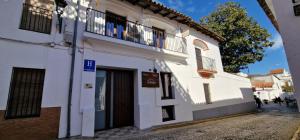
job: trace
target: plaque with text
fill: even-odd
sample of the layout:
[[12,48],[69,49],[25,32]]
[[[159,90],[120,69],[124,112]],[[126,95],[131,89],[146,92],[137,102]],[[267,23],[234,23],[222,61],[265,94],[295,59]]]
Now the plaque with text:
[[149,72],[142,72],[142,87],[146,87],[155,88],[159,87],[159,73]]

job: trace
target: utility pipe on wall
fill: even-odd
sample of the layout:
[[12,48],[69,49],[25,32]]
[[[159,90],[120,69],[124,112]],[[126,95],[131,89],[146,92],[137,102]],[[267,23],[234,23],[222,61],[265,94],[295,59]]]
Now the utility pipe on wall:
[[73,83],[74,74],[75,60],[76,53],[77,47],[76,43],[77,41],[77,30],[79,18],[79,10],[80,0],[77,0],[76,11],[76,18],[74,22],[74,28],[72,44],[71,65],[70,72],[69,83],[68,100],[68,104],[67,121],[67,135],[68,139],[70,137],[71,119],[71,113],[72,101]]

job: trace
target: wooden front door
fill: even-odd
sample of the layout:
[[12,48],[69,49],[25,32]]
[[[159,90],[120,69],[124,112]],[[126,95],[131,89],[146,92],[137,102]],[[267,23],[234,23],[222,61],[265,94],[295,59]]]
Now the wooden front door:
[[133,125],[133,115],[134,109],[133,111],[134,102],[133,97],[134,93],[133,88],[133,76],[132,72],[126,71],[114,71],[114,77],[113,83],[114,97],[113,102],[114,100],[113,115],[114,124],[113,122],[114,127],[130,126]]
[[[125,126],[133,126],[134,122],[134,99],[133,76],[133,71],[118,70],[114,70],[106,69],[104,70],[97,70],[97,75],[96,84],[99,84],[99,86],[96,85],[96,100],[95,126],[95,130],[107,129]],[[101,79],[105,79],[105,82],[101,82]],[[99,102],[96,101],[100,99]]]

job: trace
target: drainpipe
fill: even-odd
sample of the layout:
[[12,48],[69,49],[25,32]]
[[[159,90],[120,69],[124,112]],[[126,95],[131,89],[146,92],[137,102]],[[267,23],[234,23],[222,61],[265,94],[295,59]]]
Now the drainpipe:
[[72,101],[73,83],[74,73],[75,59],[77,47],[76,45],[77,39],[77,30],[79,18],[79,10],[80,0],[77,0],[76,10],[76,14],[77,12],[76,18],[74,22],[74,31],[72,43],[72,53],[70,73],[69,82],[68,100],[68,104],[67,121],[67,138],[71,137],[70,136],[71,120],[71,111]]

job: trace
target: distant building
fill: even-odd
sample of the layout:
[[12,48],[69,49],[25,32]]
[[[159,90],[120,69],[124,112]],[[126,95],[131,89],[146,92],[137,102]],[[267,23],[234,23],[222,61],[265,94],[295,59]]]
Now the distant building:
[[270,73],[263,75],[250,75],[249,77],[251,81],[252,86],[254,90],[254,95],[258,96],[261,100],[268,100],[270,101],[276,97],[281,97],[283,100],[283,98],[291,93],[292,92],[287,89],[294,87],[293,86],[291,77],[289,73],[283,69],[278,69],[274,70],[271,70]]
[[283,87],[287,86],[291,87],[295,86],[293,84],[292,77],[290,73],[283,69],[274,69],[276,70],[271,70],[270,73],[270,75],[273,75],[280,79],[280,83],[281,82],[280,84],[282,88]]
[[261,100],[265,100],[265,99],[270,101],[276,97],[279,97],[282,93],[283,95],[279,80],[276,76],[272,75],[253,75],[255,76],[250,76],[251,81],[254,91],[254,95],[258,96]]
[[299,36],[300,30],[300,0],[258,0],[259,3],[273,24],[280,33],[282,37],[290,69],[293,78],[295,90],[295,96],[297,100],[299,110],[300,100],[300,67],[299,63],[300,57],[300,46],[299,48],[300,40],[300,34]]

